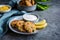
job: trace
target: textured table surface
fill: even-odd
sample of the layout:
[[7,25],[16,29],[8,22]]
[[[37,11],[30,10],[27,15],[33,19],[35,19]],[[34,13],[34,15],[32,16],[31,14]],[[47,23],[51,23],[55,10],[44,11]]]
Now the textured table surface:
[[35,11],[30,13],[34,13],[40,15],[40,17],[45,18],[47,20],[48,24],[48,26],[44,29],[40,31],[39,32],[38,34],[34,35],[23,35],[17,34],[9,30],[5,35],[4,35],[2,40],[60,40],[60,0],[53,0],[50,4],[50,6],[47,10],[43,11]]

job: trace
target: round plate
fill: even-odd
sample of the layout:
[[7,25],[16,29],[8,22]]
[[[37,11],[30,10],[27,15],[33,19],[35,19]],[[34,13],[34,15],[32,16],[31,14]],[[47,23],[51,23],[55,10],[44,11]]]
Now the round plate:
[[19,20],[23,19],[23,16],[17,16],[10,18],[8,22],[9,26],[10,29],[14,32],[20,34],[34,34],[38,33],[38,30],[36,30],[36,31],[31,33],[23,32],[18,31],[11,27],[11,25],[10,25],[13,20]]

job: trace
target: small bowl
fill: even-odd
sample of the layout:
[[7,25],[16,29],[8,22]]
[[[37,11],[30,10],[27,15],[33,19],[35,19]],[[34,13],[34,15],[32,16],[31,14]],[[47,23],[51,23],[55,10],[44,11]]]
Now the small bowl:
[[10,8],[8,10],[2,11],[0,10],[1,13],[3,13],[11,11],[11,9],[12,9],[10,5],[0,5],[0,7],[4,6],[8,6]]
[[23,16],[18,16],[14,17],[13,16],[10,20],[9,18],[8,24],[10,29],[14,32],[20,34],[30,35],[31,34],[35,34],[39,32],[39,30],[34,31],[36,32],[29,33],[25,32],[21,32],[13,28],[12,29],[11,23],[12,21],[17,20],[22,20],[23,18]]
[[17,3],[18,6],[16,7],[20,10],[27,11],[32,11],[36,10],[36,4],[32,6],[20,6],[19,2],[22,0],[18,0]]
[[[34,22],[35,23],[39,21],[39,16],[35,14],[27,13],[29,14],[24,14],[23,17],[24,20]],[[28,15],[32,15],[37,18],[35,20],[31,20],[32,18],[32,16],[30,20],[25,18],[25,16],[27,16]]]

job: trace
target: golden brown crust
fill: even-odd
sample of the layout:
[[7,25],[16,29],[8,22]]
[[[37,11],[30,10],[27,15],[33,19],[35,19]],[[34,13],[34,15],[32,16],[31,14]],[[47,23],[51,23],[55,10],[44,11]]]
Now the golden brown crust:
[[36,29],[35,24],[32,22],[25,22],[22,20],[15,20],[11,22],[11,26],[14,27],[16,27],[19,31],[24,32],[28,31],[26,32],[31,33],[35,31]]
[[18,21],[19,20],[15,20],[11,22],[11,26],[14,27],[16,27],[16,25]]
[[16,25],[19,27],[24,25],[24,21],[19,20]]
[[32,5],[36,4],[35,3],[35,1],[33,0],[31,0]]
[[25,26],[25,30],[26,30],[30,33],[31,33],[36,30],[35,24],[31,22],[26,22],[24,28]]
[[31,6],[35,4],[35,0],[22,0],[19,2],[20,6]]
[[31,2],[27,1],[25,1],[27,7],[28,6],[32,6]]
[[24,23],[24,21],[19,20],[16,25],[17,25],[19,31],[24,31],[23,27]]

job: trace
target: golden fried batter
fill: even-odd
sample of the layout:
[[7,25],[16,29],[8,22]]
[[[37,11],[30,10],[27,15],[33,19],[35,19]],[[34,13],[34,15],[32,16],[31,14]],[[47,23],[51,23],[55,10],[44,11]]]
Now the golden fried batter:
[[19,27],[18,28],[19,31],[25,32],[24,28],[25,27],[21,26]]
[[18,21],[19,20],[15,20],[11,22],[11,26],[14,27],[16,27],[16,25]]
[[35,24],[31,22],[25,22],[25,26],[24,27],[26,31],[27,29],[27,32],[31,33],[35,31],[36,29]]
[[24,21],[20,20],[19,20],[16,25],[17,25],[18,29],[18,30],[23,31],[25,30],[23,29]]
[[24,32],[28,31],[26,32],[31,33],[35,31],[36,29],[36,27],[34,23],[32,22],[25,22],[22,20],[15,20],[11,22],[11,26],[14,27],[16,27],[19,31]]
[[24,21],[20,20],[19,20],[16,25],[19,27],[24,25]]

